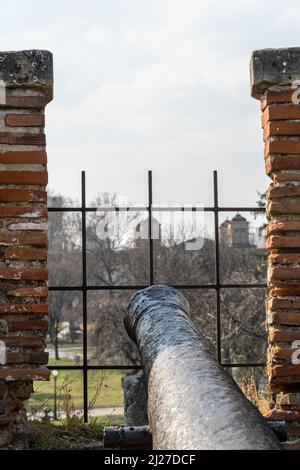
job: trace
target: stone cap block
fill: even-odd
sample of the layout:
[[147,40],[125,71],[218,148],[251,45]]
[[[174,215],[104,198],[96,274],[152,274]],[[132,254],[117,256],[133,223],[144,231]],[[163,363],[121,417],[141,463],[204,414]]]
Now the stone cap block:
[[300,47],[295,47],[291,48],[271,49],[264,49],[253,51],[250,64],[251,95],[255,98],[259,99],[261,94],[262,94],[269,88],[273,86],[291,86],[295,80],[300,80]]
[[52,53],[46,50],[37,50],[32,50],[0,52],[0,80],[4,80],[6,87],[11,89],[26,88],[42,90],[50,102],[53,97],[53,58]]

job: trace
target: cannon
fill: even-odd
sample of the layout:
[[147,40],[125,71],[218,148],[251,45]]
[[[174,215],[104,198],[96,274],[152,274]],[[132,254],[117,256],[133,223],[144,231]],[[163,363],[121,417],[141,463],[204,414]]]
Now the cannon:
[[257,409],[243,394],[230,375],[225,371],[217,360],[211,343],[197,330],[190,318],[190,308],[186,298],[178,291],[165,285],[155,285],[138,292],[131,299],[125,314],[124,322],[127,332],[138,348],[147,381],[148,393],[148,406],[149,428],[152,434],[153,450],[278,450],[282,449],[280,442]]

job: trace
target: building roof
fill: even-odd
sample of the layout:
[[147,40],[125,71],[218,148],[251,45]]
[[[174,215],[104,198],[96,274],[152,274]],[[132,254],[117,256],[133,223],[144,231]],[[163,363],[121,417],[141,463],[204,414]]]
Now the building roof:
[[238,213],[233,217],[232,221],[246,221],[247,223],[247,219],[242,216]]
[[230,222],[227,218],[221,225],[221,227],[224,226],[226,226],[230,224]]

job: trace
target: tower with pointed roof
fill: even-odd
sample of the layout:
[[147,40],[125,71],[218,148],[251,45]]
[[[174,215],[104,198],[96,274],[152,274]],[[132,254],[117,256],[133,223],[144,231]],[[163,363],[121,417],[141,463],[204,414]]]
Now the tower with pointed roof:
[[230,246],[238,248],[249,247],[249,223],[246,218],[237,213],[231,221],[229,230],[229,234]]
[[229,246],[229,230],[230,222],[227,217],[227,219],[221,224],[220,229],[220,241],[221,245],[225,246]]
[[251,245],[249,239],[249,223],[246,218],[237,213],[231,220],[226,219],[220,226],[220,241],[221,245],[233,248],[247,248],[254,247],[254,245]]

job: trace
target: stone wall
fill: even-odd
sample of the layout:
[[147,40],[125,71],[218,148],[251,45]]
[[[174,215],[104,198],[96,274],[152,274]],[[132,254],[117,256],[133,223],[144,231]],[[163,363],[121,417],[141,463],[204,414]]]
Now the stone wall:
[[0,365],[0,447],[11,445],[22,447],[27,445],[27,422],[25,404],[33,389],[33,380],[49,380],[49,373],[46,367],[48,356],[45,352],[45,336],[48,328],[47,245],[47,160],[44,127],[45,122],[44,109],[46,105],[52,98],[53,79],[52,74],[52,54],[46,51],[33,50],[17,52],[0,52],[0,78],[1,82],[0,117]]
[[274,394],[274,408],[267,419],[287,421],[289,435],[290,447],[300,448],[300,418],[300,364],[296,362],[300,357],[296,350],[300,348],[300,106],[298,102],[300,78],[300,48],[270,49],[253,52],[250,69],[251,75],[252,96],[260,100],[261,104],[265,166],[267,175],[272,179],[266,194],[268,226],[267,230],[269,255],[268,262],[268,286],[266,304],[266,321],[268,332],[268,346],[267,369],[270,386]]

